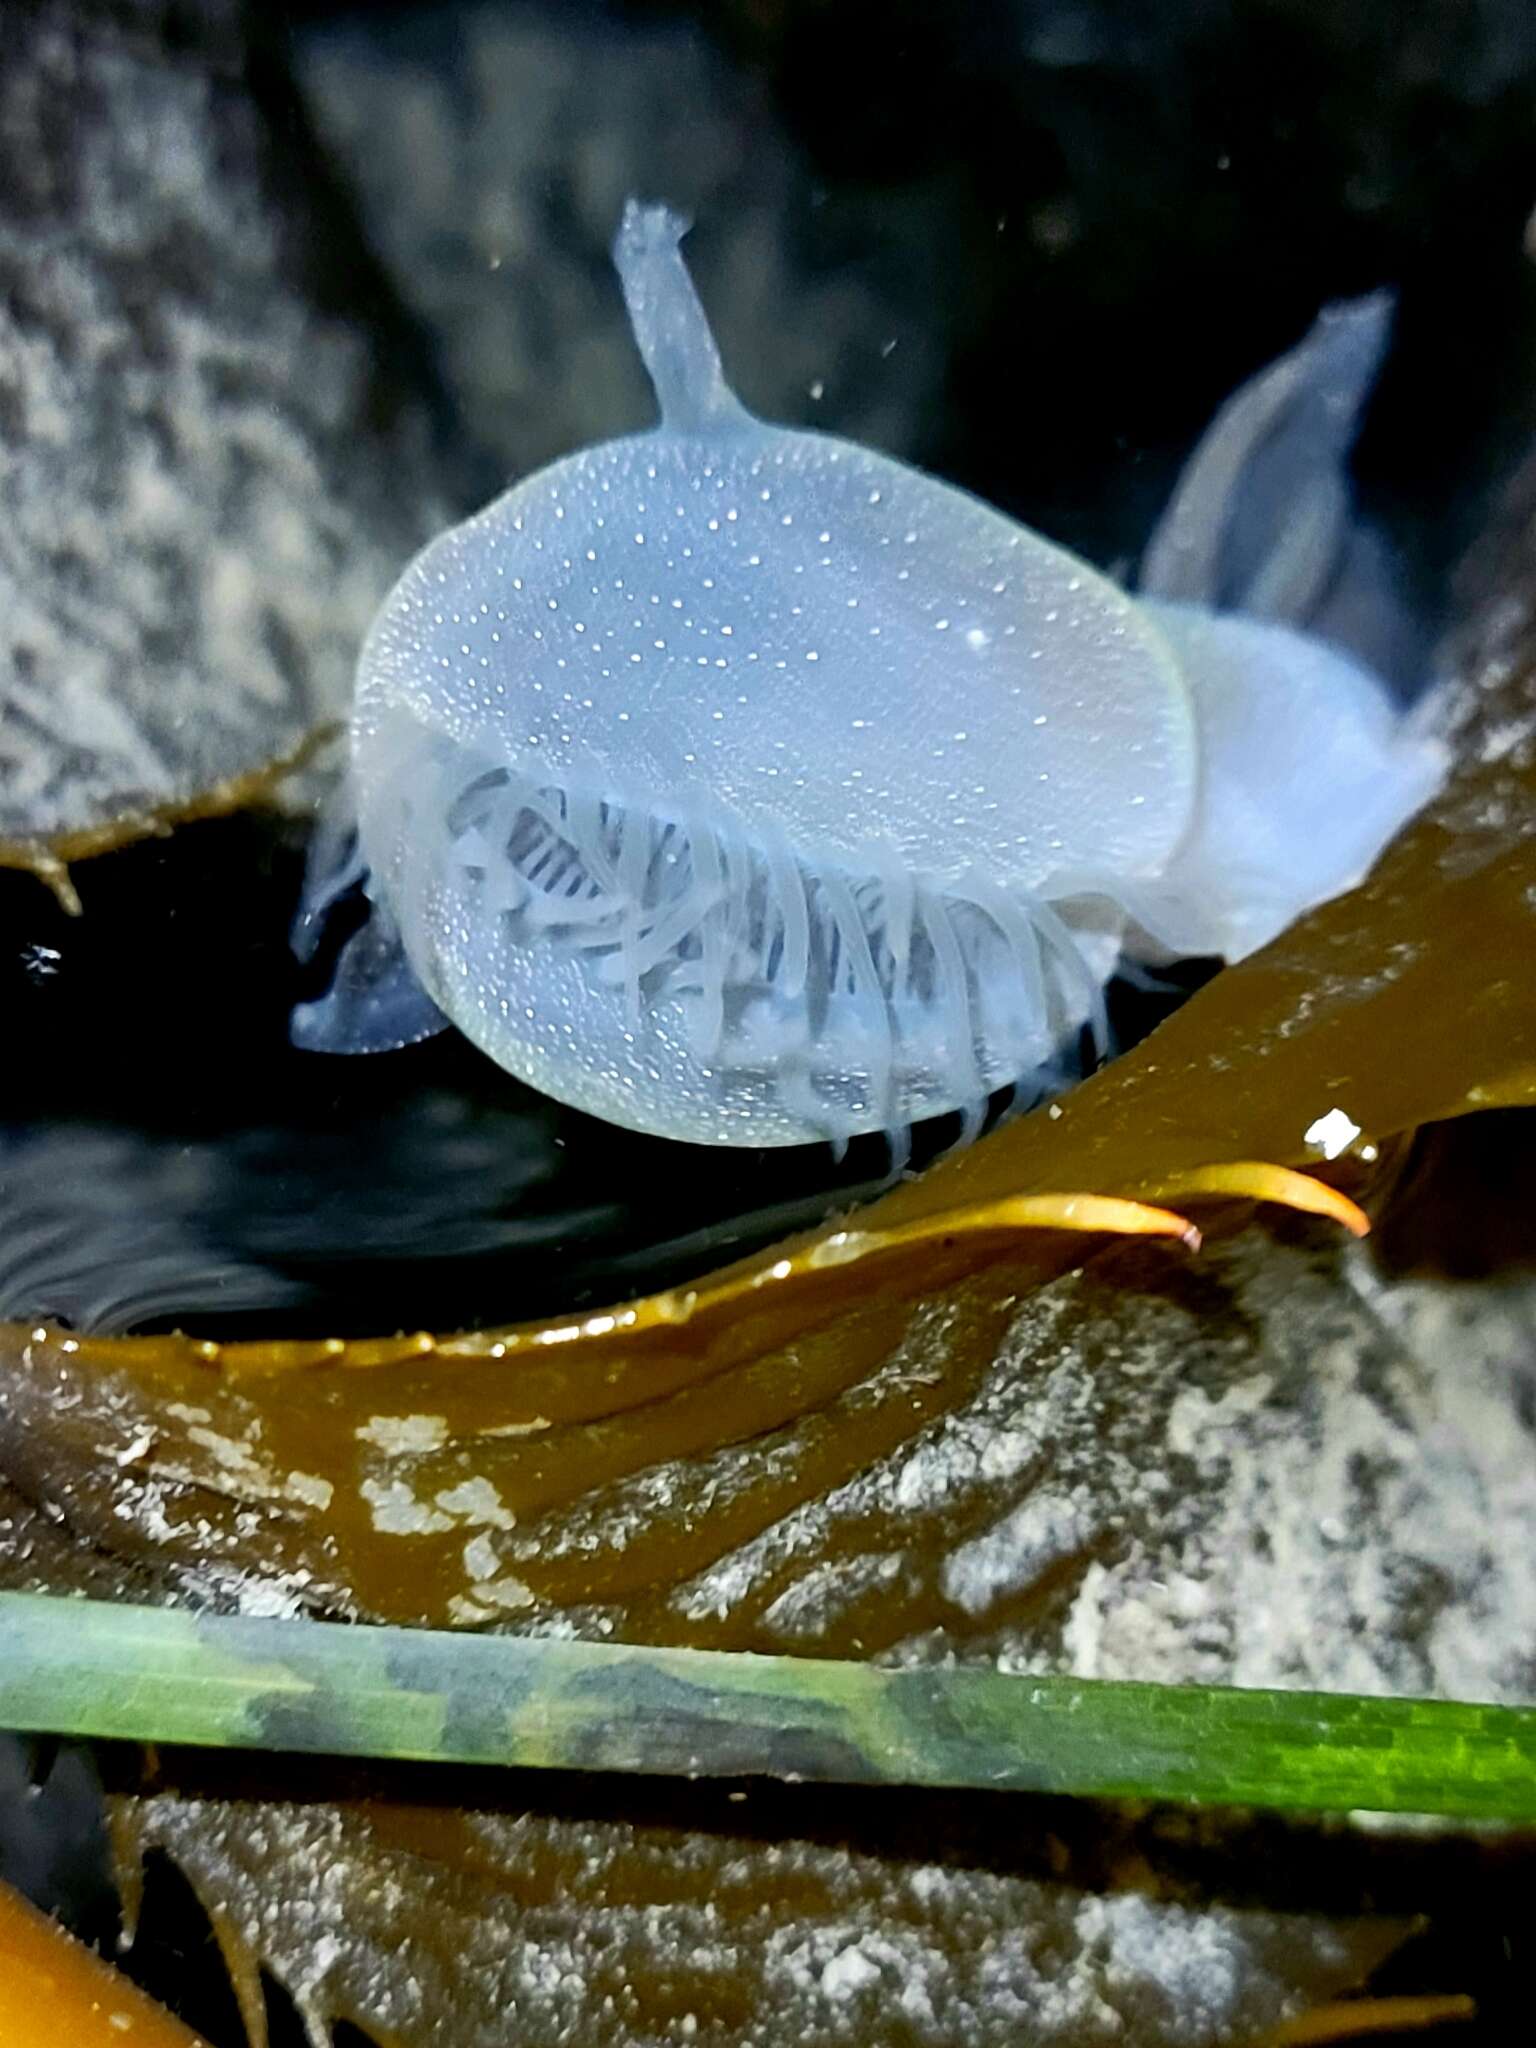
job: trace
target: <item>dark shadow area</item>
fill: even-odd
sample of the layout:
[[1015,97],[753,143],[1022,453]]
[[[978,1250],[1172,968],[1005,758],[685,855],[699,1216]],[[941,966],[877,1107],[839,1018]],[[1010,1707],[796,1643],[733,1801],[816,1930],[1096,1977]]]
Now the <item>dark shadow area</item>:
[[1377,1264],[1388,1276],[1472,1280],[1530,1272],[1536,1265],[1531,1219],[1536,1212],[1536,1110],[1514,1109],[1476,1113],[1420,1129],[1412,1138],[1372,1244]]
[[[287,1016],[328,963],[296,964],[287,941],[302,863],[300,831],[251,815],[190,826],[77,868],[82,915],[70,918],[30,876],[0,872],[0,1001],[6,1005],[12,1059],[0,1109],[0,1215],[13,1219],[0,1262],[0,1313],[56,1316],[81,1326],[150,1329],[216,1321],[220,1337],[464,1327],[560,1313],[683,1281],[766,1245],[879,1188],[890,1168],[884,1138],[856,1139],[840,1163],[827,1146],[733,1149],[680,1144],[608,1126],[523,1087],[454,1032],[395,1054],[340,1058],[294,1050]],[[1110,1010],[1116,1046],[1134,1044],[1210,970],[1195,963],[1147,987],[1115,986]],[[956,1142],[958,1115],[918,1128],[914,1169]]]

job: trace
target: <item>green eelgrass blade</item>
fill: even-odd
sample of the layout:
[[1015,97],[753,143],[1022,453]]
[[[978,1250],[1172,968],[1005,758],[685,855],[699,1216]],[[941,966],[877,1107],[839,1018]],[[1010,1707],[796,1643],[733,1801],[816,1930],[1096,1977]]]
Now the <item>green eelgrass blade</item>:
[[948,1667],[892,1670],[859,1663],[189,1613],[14,1593],[0,1594],[0,1727],[140,1741],[528,1767],[982,1788],[1333,1811],[1358,1809],[1536,1822],[1536,1707],[1031,1677]]

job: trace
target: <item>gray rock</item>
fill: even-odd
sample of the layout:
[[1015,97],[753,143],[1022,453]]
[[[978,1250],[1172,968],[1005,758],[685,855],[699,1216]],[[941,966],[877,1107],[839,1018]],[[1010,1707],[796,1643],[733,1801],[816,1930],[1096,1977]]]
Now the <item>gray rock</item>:
[[480,4],[326,23],[296,40],[296,72],[317,128],[354,184],[370,235],[395,284],[436,344],[463,432],[485,451],[485,491],[585,443],[651,423],[654,413],[607,254],[627,195],[663,198],[696,220],[688,257],[717,328],[732,380],[755,409],[908,453],[918,452],[941,403],[954,268],[947,186],[910,180],[883,193],[822,190],[764,91],[684,21],[637,20],[615,8],[502,7]]
[[[0,837],[57,834],[95,825],[134,807],[173,803],[280,754],[346,705],[357,642],[392,575],[443,515],[424,412],[401,398],[346,299],[356,272],[346,218],[314,214],[289,160],[296,136],[277,132],[248,84],[236,9],[222,4],[160,42],[172,8],[126,6],[7,12],[0,99]],[[319,259],[342,275],[323,304]]]

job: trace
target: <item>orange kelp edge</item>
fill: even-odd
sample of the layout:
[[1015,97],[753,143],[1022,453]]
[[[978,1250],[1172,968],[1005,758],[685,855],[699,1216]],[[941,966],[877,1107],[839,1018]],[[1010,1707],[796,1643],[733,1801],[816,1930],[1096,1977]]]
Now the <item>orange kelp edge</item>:
[[1370,1234],[1370,1219],[1359,1205],[1328,1183],[1287,1168],[1256,1161],[1236,1161],[1195,1170],[1177,1177],[1162,1190],[1165,1199],[1185,1201],[1199,1196],[1244,1198],[1332,1219],[1358,1239]]
[[12,2048],[142,2048],[207,2048],[207,2043],[8,1886],[0,1882],[0,2042]]
[[303,770],[342,730],[334,722],[312,729],[295,747],[255,768],[229,777],[187,799],[125,810],[102,822],[67,832],[35,838],[0,838],[0,867],[30,873],[49,888],[66,914],[79,917],[83,908],[70,872],[71,866],[148,838],[166,838],[179,826],[222,817],[273,802],[280,784]]
[[1478,2016],[1476,2002],[1466,1994],[1429,1995],[1408,1994],[1340,2000],[1297,2016],[1261,2037],[1255,2048],[1324,2048],[1324,2044],[1349,2043],[1375,2036],[1421,2030],[1473,2020]]
[[[77,1337],[40,1324],[29,1333],[33,1345],[51,1344],[68,1356],[143,1368],[171,1358],[238,1376],[331,1367],[369,1370],[432,1358],[491,1361],[619,1337],[682,1330],[790,1284],[915,1248],[955,1245],[973,1239],[965,1263],[982,1263],[985,1240],[997,1256],[1020,1231],[1051,1231],[1091,1236],[1159,1237],[1174,1240],[1193,1253],[1202,1245],[1201,1231],[1185,1214],[1137,1199],[1080,1192],[1044,1192],[970,1204],[884,1229],[854,1226],[831,1227],[727,1268],[707,1279],[566,1319],[442,1337],[424,1331],[377,1339],[263,1340],[229,1343],[182,1334],[150,1337]],[[1177,1198],[1224,1197],[1269,1203],[1337,1221],[1357,1237],[1369,1233],[1370,1221],[1358,1204],[1327,1184],[1292,1170],[1259,1162],[1233,1162],[1181,1175],[1169,1192]]]

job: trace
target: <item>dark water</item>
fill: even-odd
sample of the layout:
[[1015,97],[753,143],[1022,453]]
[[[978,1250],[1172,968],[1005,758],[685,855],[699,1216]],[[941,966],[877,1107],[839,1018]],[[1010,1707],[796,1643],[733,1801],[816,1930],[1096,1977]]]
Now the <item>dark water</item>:
[[[456,1033],[388,1057],[337,1059],[294,1051],[287,1039],[288,1010],[308,985],[288,952],[287,930],[303,860],[297,833],[253,818],[198,825],[79,870],[83,916],[69,919],[26,877],[4,876],[0,901],[14,1075],[25,1084],[8,1106],[3,1187],[11,1224],[0,1286],[12,1313],[55,1312],[92,1327],[163,1327],[192,1317],[238,1334],[333,1326],[339,1334],[441,1323],[454,1326],[566,1308],[699,1268],[820,1214],[830,1173],[827,1155],[728,1154],[646,1140],[565,1111],[503,1074]],[[850,1169],[868,1179],[868,1156]]]
[[[314,979],[293,960],[286,938],[302,867],[302,828],[251,816],[198,824],[78,868],[82,915],[69,918],[32,878],[0,872],[0,990],[12,1056],[0,1145],[0,1310],[15,1316],[53,1314],[90,1329],[200,1327],[228,1336],[459,1327],[562,1311],[688,1278],[807,1224],[879,1185],[889,1168],[884,1139],[858,1140],[839,1163],[826,1145],[757,1151],[678,1144],[616,1129],[550,1101],[510,1078],[455,1032],[394,1055],[343,1059],[299,1052],[287,1042],[288,1011]],[[1124,989],[1115,1019],[1124,1044],[1178,998]],[[918,1162],[954,1141],[959,1119],[941,1119],[918,1135]]]

